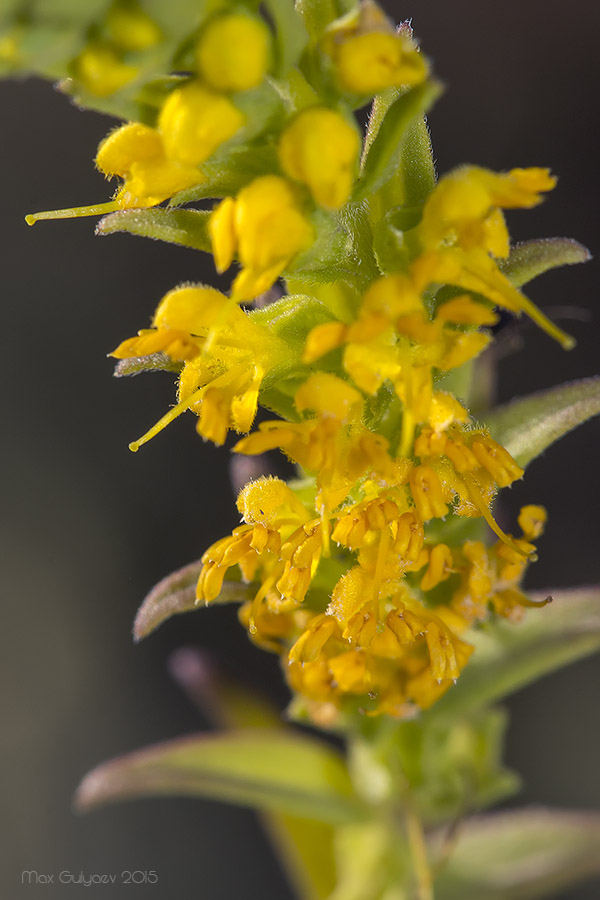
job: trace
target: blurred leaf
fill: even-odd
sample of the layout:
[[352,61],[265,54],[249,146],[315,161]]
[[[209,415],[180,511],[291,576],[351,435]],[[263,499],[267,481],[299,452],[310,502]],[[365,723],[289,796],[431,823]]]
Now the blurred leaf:
[[328,900],[336,884],[336,867],[334,853],[334,841],[336,830],[331,824],[287,815],[262,816],[264,825],[298,898],[302,900]]
[[[196,602],[196,585],[202,566],[201,561],[196,561],[165,577],[146,596],[135,617],[133,629],[134,640],[137,642],[146,637],[173,615],[189,612],[202,608]],[[250,600],[256,591],[247,586],[231,579],[224,582],[220,595],[211,603],[222,604]]]
[[[600,649],[600,587],[583,587],[553,592],[554,601],[546,608],[528,610],[523,622],[512,624],[505,620],[496,621],[465,635],[465,639],[475,646],[475,652],[458,681],[425,715],[437,718],[457,715],[493,703],[550,672]],[[531,598],[540,602],[547,595],[543,593],[532,593]]]
[[361,175],[356,185],[352,201],[360,201],[366,199],[391,179],[397,170],[404,141],[408,138],[412,124],[425,113],[441,93],[440,83],[428,81],[404,93],[390,106],[381,122],[364,159]]
[[334,0],[296,0],[295,5],[298,12],[302,17],[313,42],[317,42],[321,37],[327,26],[340,15],[339,8],[339,4]]
[[524,467],[560,438],[600,412],[600,375],[568,384],[516,400],[486,415],[486,423],[493,437],[508,450],[518,463]]
[[77,791],[76,804],[79,809],[88,810],[116,800],[153,795],[194,795],[254,807],[262,811],[283,813],[323,822],[338,823],[360,820],[366,811],[352,794],[352,787],[347,770],[340,756],[323,742],[290,731],[286,733],[279,729],[258,729],[194,736],[163,743],[104,763],[86,776]]
[[521,810],[498,813],[473,819],[462,826],[457,842],[435,885],[435,900],[543,900],[600,873],[600,813],[561,811],[539,808],[530,808]]
[[[182,648],[173,655],[170,661],[170,669],[190,698],[217,727],[245,729],[250,728],[273,728],[287,730],[282,723],[280,713],[265,698],[248,689],[247,685],[226,677],[203,652],[192,648]],[[327,900],[335,886],[335,863],[333,850],[334,828],[330,824],[277,813],[262,813],[261,820],[292,885],[298,898],[302,900]]]
[[25,5],[22,1],[18,5],[23,11],[23,6],[27,6],[27,16],[29,21],[48,20],[72,22],[87,25],[99,18],[106,12],[107,5],[106,0],[88,0],[84,3],[79,0],[30,0]]
[[138,209],[124,210],[112,213],[100,220],[96,229],[97,234],[104,235],[119,232],[128,232],[132,234],[165,241],[208,252],[212,251],[206,224],[211,213],[207,211],[157,208],[159,209]]
[[352,824],[336,829],[335,842],[335,852],[338,875],[338,883],[329,900],[410,900],[414,900],[416,895],[407,895],[403,889],[407,881],[407,876],[411,869],[406,842],[398,837],[398,832],[386,820],[372,820],[365,823]]
[[276,74],[283,77],[293,65],[295,65],[308,41],[308,34],[301,15],[296,11],[293,0],[265,0],[264,4],[275,24],[275,50]]
[[498,260],[499,267],[502,271],[516,287],[520,287],[543,273],[557,267],[585,262],[591,259],[590,251],[576,240],[558,237],[533,240],[517,244],[511,248],[508,260]]

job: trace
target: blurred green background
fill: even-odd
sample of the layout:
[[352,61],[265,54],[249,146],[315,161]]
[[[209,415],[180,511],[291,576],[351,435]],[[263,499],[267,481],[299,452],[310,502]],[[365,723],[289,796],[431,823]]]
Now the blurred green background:
[[[135,456],[126,447],[161,415],[173,398],[172,377],[160,374],[114,381],[106,353],[146,324],[160,296],[180,281],[215,281],[212,261],[197,253],[124,235],[95,239],[92,219],[24,225],[25,212],[108,200],[110,189],[92,166],[95,147],[113,122],[92,113],[81,114],[48,84],[32,81],[0,84],[2,127],[0,232],[2,243],[2,530],[3,626],[2,731],[4,897],[143,897],[218,900],[290,897],[252,813],[202,801],[158,799],[123,804],[81,818],[71,813],[71,796],[82,774],[107,757],[198,729],[206,724],[170,678],[167,661],[180,646],[205,647],[248,684],[266,691],[281,707],[286,699],[276,661],[251,647],[232,609],[216,608],[171,621],[139,648],[131,644],[130,629],[135,610],[147,590],[162,576],[196,557],[237,522],[228,478],[228,454],[198,440],[191,416],[184,416]],[[588,1],[508,0],[497,4],[470,0],[384,4],[397,21],[412,15],[415,32],[448,90],[429,118],[440,173],[464,161],[501,169],[524,165],[547,165],[560,176],[559,186],[542,207],[509,217],[513,239],[560,235],[575,237],[599,251],[597,109],[599,6]],[[598,689],[600,685],[600,660],[596,657],[557,674],[512,698],[507,760],[525,779],[521,801],[584,808],[600,808]],[[599,422],[586,425],[533,464],[525,480],[510,491],[504,507],[513,517],[522,502],[544,503],[551,519],[528,585],[543,588],[598,582]],[[547,275],[531,286],[531,297],[557,318],[574,306],[573,320],[561,323],[578,338],[578,348],[569,355],[527,323],[513,332],[525,343],[500,363],[499,400],[598,372],[598,268],[595,262]],[[86,888],[82,886],[21,886],[21,871],[121,874],[123,870],[156,870],[157,885]],[[570,900],[598,898],[597,886],[570,892]]]

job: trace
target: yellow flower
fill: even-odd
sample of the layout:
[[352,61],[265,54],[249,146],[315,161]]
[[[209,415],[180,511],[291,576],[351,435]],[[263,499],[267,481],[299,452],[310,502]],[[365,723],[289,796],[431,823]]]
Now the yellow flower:
[[271,37],[269,29],[263,21],[257,17],[239,12],[233,12],[219,15],[209,21],[202,31],[196,49],[196,59],[199,73],[212,88],[221,91],[244,91],[258,86],[262,81],[269,67],[271,51]]
[[166,154],[169,159],[187,166],[197,166],[210,157],[219,146],[234,136],[244,124],[245,117],[226,96],[213,92],[195,80],[171,92],[163,105],[158,119],[158,129],[162,137]]
[[427,64],[419,52],[414,49],[403,35],[374,32],[350,37],[335,47],[334,56],[337,79],[343,90],[358,94],[374,94],[394,86],[398,87],[419,84],[427,78]]
[[546,168],[514,169],[507,173],[497,173],[474,166],[464,166],[442,177],[425,204],[422,221],[419,226],[419,236],[425,249],[436,248],[443,241],[455,244],[466,251],[478,247],[496,256],[505,257],[509,251],[509,238],[505,223],[499,212],[500,208],[530,208],[542,202],[541,194],[552,189],[557,181]]
[[76,79],[88,92],[98,97],[108,97],[133,80],[138,75],[138,68],[125,62],[114,48],[108,44],[98,43],[91,43],[81,51],[73,63],[73,71]]
[[158,131],[140,123],[133,122],[124,125],[110,133],[99,146],[95,165],[107,177],[119,176],[125,180],[115,197],[118,208],[144,207],[156,205],[179,191],[199,183],[204,179],[197,167],[182,164],[167,158],[163,142]]
[[322,107],[312,107],[301,112],[284,130],[279,143],[279,159],[285,173],[292,178],[307,184],[316,203],[327,208],[336,209],[343,205],[349,198],[356,171],[360,142],[356,128],[348,122],[346,118],[333,110]]
[[[377,628],[378,612],[365,601],[361,603],[359,590],[352,614],[346,619],[346,609],[340,615],[333,611],[315,615],[289,652],[288,677],[293,688],[319,704],[332,703],[339,708],[353,696],[360,697],[362,709],[370,715],[385,714],[401,718],[410,716],[415,707],[427,708],[455,682],[474,649],[458,638],[441,619],[416,601],[405,591],[389,597],[383,619]],[[363,582],[358,578],[356,588]]]
[[152,329],[146,329],[138,332],[138,336],[124,341],[111,354],[114,358],[121,359],[145,356],[162,351],[175,361],[190,360],[198,356],[205,342],[210,322],[215,318],[210,316],[211,306],[215,311],[222,308],[224,295],[212,287],[196,286],[186,286],[176,288],[166,294],[157,308],[152,321]]
[[516,169],[499,174],[473,166],[465,166],[442,178],[425,204],[422,221],[416,230],[424,252],[413,263],[411,271],[418,290],[422,291],[432,284],[451,284],[483,295],[497,305],[518,313],[524,312],[568,350],[575,342],[552,322],[501,273],[492,257],[506,258],[509,252],[509,237],[500,208],[529,208],[541,202],[541,194],[553,188],[557,180],[545,168]]
[[323,44],[324,50],[332,57],[337,81],[342,90],[357,94],[374,94],[391,87],[398,87],[419,84],[427,77],[428,69],[426,61],[416,49],[410,37],[404,32],[397,32],[380,7],[375,2],[363,2],[356,12],[332,23],[326,32]]
[[189,285],[169,292],[161,302],[154,317],[155,333],[146,332],[120,346],[114,354],[120,357],[157,352],[157,342],[163,341],[162,352],[172,351],[168,340],[175,339],[178,358],[186,360],[179,379],[179,402],[141,438],[129,446],[134,452],[188,408],[198,415],[197,431],[206,439],[222,445],[230,428],[242,433],[249,431],[256,415],[259,391],[265,374],[290,359],[288,347],[217,290],[201,286]]
[[126,51],[139,51],[147,49],[158,44],[162,36],[160,28],[138,3],[129,0],[126,4],[114,4],[110,9],[106,18],[106,27],[112,44]]
[[451,605],[467,622],[488,618],[490,608],[498,615],[517,621],[522,617],[525,607],[540,607],[551,601],[550,597],[541,602],[528,599],[518,587],[530,561],[534,560],[535,547],[529,542],[529,538],[540,536],[546,517],[545,509],[537,506],[526,506],[521,509],[518,522],[524,533],[523,538],[512,538],[510,545],[500,539],[491,549],[478,541],[468,541],[454,551],[452,569],[461,575],[461,584],[452,596]]
[[221,272],[228,268],[236,253],[242,268],[232,285],[232,296],[239,301],[251,299],[269,289],[297,253],[307,248],[315,238],[313,228],[303,213],[291,184],[284,179],[274,175],[258,177],[242,190],[236,198],[227,198],[215,208],[209,221],[209,229],[217,270]]

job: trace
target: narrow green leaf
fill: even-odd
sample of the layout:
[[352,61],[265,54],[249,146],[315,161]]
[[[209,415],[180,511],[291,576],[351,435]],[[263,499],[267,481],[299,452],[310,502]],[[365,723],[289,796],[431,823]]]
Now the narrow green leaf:
[[429,81],[404,93],[389,107],[380,125],[363,162],[362,172],[355,189],[352,199],[357,202],[366,199],[391,179],[397,169],[404,142],[407,138],[414,122],[424,115],[440,94],[442,89],[438,82]]
[[159,209],[137,209],[125,210],[112,213],[100,220],[96,229],[97,234],[104,235],[119,232],[127,232],[136,235],[164,241],[208,252],[212,251],[206,224],[210,215],[209,211],[157,208]]
[[525,467],[545,450],[563,436],[596,415],[600,414],[600,375],[568,384],[516,400],[486,415],[486,422],[493,437],[506,448],[520,465]]
[[[582,587],[553,592],[553,603],[542,609],[530,609],[521,623],[510,623],[505,620],[497,621],[465,636],[466,640],[475,646],[475,652],[458,681],[425,715],[433,717],[451,717],[477,709],[497,701],[550,672],[600,649],[600,587]],[[541,602],[548,594],[534,592],[531,598]]]
[[[335,864],[333,848],[335,829],[331,824],[283,814],[266,812],[261,815],[261,821],[299,900],[327,900],[335,887]],[[177,652],[189,660],[189,653],[193,654],[192,670],[194,678],[185,677],[177,679],[192,699],[216,727],[241,729],[254,728],[272,728],[284,731],[288,727],[283,725],[279,711],[262,696],[249,692],[245,684],[227,678],[199,652],[188,648]],[[180,673],[190,666],[178,666]]]
[[[146,637],[173,615],[189,612],[202,608],[197,605],[195,588],[202,566],[201,561],[196,561],[168,575],[155,586],[144,599],[135,617],[133,629],[134,640],[137,642]],[[248,586],[230,579],[224,583],[219,596],[212,602],[216,604],[224,604],[232,602],[242,602],[251,598],[255,592]]]
[[265,0],[265,6],[274,21],[276,34],[275,44],[276,64],[276,74],[283,77],[298,60],[304,48],[308,42],[308,34],[302,16],[296,11],[293,0]]
[[297,10],[302,17],[306,28],[310,36],[311,41],[318,42],[322,36],[327,27],[339,14],[335,0],[296,0],[295,5]]
[[554,238],[538,239],[520,243],[511,248],[508,259],[504,261],[499,260],[498,265],[503,272],[516,287],[520,287],[545,272],[557,267],[585,262],[591,259],[590,251],[574,239],[554,237]]
[[282,813],[330,823],[340,823],[361,819],[365,809],[353,795],[349,775],[341,757],[321,741],[278,729],[256,729],[194,736],[160,744],[104,763],[85,777],[77,792],[76,805],[79,809],[88,810],[116,800],[153,795],[193,795],[254,807],[263,811]]
[[534,808],[503,812],[473,819],[462,826],[456,844],[435,885],[435,900],[544,900],[580,882],[600,875],[600,813]]
[[283,815],[263,816],[263,824],[299,900],[328,900],[336,885],[336,869],[334,851],[335,827],[329,823]]

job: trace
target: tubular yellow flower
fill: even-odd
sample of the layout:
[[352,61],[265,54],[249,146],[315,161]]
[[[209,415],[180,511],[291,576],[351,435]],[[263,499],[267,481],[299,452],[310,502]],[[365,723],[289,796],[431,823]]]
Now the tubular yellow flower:
[[410,478],[410,484],[413,497],[419,517],[425,522],[435,517],[443,517],[448,513],[448,508],[444,498],[442,487],[438,477],[433,469],[427,466],[419,466],[412,471]]
[[271,52],[271,36],[268,27],[260,18],[240,12],[232,12],[219,15],[209,21],[202,31],[196,49],[196,59],[199,73],[212,88],[226,92],[244,91],[258,86],[262,81],[269,67]]
[[144,11],[138,3],[128,0],[127,4],[121,3],[113,5],[106,16],[106,27],[112,44],[126,51],[139,51],[147,49],[158,44],[162,36],[161,30],[151,17]]
[[343,90],[358,94],[374,94],[394,86],[398,87],[419,84],[427,77],[427,64],[419,52],[412,48],[410,42],[402,35],[377,32],[354,35],[337,45],[334,52],[337,79]]
[[99,43],[92,43],[83,49],[73,63],[73,71],[76,78],[87,91],[97,97],[108,97],[133,80],[138,74],[138,68],[125,62],[111,45]]
[[371,0],[366,0],[354,12],[330,25],[325,34],[323,48],[332,58],[338,83],[342,90],[357,94],[375,94],[388,88],[418,84],[427,77],[428,70],[427,63],[418,51],[406,31],[396,31],[381,8]]
[[521,508],[518,519],[518,523],[524,535],[527,540],[534,540],[542,534],[547,518],[547,514],[544,507],[533,505],[528,505]]
[[216,314],[211,316],[211,310],[220,310],[225,299],[223,294],[211,287],[199,286],[183,286],[168,292],[158,306],[152,321],[152,328],[138,332],[138,337],[126,339],[111,355],[119,359],[144,356],[158,352],[166,353],[171,359],[179,361],[190,360],[199,355],[206,339],[210,325],[216,318]]
[[569,350],[574,344],[573,340],[554,324],[501,273],[492,257],[507,257],[509,250],[509,235],[499,208],[529,208],[541,202],[541,194],[555,187],[556,180],[545,168],[516,169],[499,174],[473,166],[465,166],[443,177],[426,202],[417,232],[424,252],[412,265],[412,275],[419,290],[423,290],[431,283],[451,284],[483,295],[497,305],[518,313],[524,312],[551,336]]
[[420,583],[421,590],[427,591],[432,589],[450,576],[453,562],[451,550],[446,544],[437,544],[431,550],[429,556],[428,567]]
[[500,208],[530,208],[542,202],[541,194],[554,188],[557,180],[549,174],[549,170],[540,168],[518,169],[499,174],[474,166],[464,166],[450,173],[442,178],[426,202],[419,230],[420,239],[426,249],[435,248],[443,241],[453,242],[466,251],[478,247],[499,256],[507,256],[509,248],[508,232],[502,218],[497,216]]
[[[179,378],[179,402],[141,438],[129,446],[134,452],[189,408],[199,416],[197,430],[206,439],[222,445],[230,428],[243,433],[250,430],[256,414],[258,395],[265,374],[289,356],[287,346],[264,328],[217,290],[201,286],[187,285],[170,292],[160,303],[154,318],[156,339],[147,332],[116,349],[119,358],[157,351],[152,340],[164,340],[163,352],[169,352],[168,340],[173,336],[185,346],[185,364]],[[210,339],[218,324],[218,333],[214,341]]]
[[244,124],[245,119],[243,115],[227,97],[209,90],[197,81],[193,81],[173,91],[164,103],[159,116],[158,129],[162,137],[167,156],[172,160],[188,166],[197,166],[210,157],[219,146],[234,136]]
[[279,143],[279,159],[285,173],[290,177],[307,184],[316,203],[326,208],[337,209],[348,200],[356,173],[356,169],[360,147],[360,140],[356,128],[347,121],[345,117],[333,110],[322,107],[314,107],[302,111],[284,130]]
[[107,177],[119,176],[125,180],[116,197],[116,203],[119,208],[154,206],[181,190],[199,183],[204,179],[198,168],[181,164],[167,158],[161,136],[156,130],[139,123],[128,123],[110,133],[99,146],[95,165]]
[[209,228],[217,270],[224,271],[231,263],[236,252],[242,268],[232,285],[232,296],[239,301],[251,299],[269,289],[296,254],[310,246],[315,236],[313,228],[303,213],[291,184],[274,174],[257,178],[242,189],[235,200],[228,198],[216,207],[209,221]]

